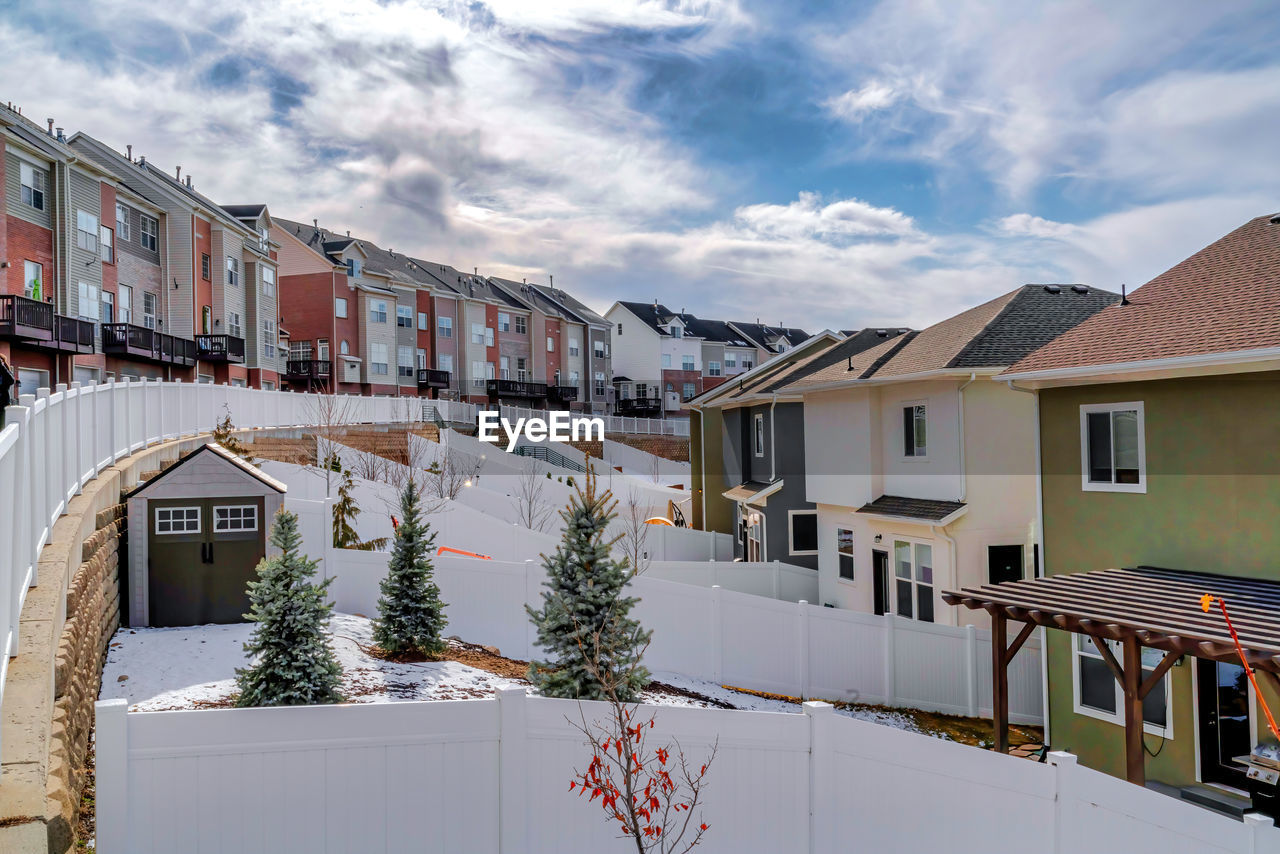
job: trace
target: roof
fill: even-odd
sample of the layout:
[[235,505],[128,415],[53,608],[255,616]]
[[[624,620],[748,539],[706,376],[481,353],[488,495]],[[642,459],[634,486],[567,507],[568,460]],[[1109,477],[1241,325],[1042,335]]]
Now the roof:
[[1280,215],[1256,217],[1163,273],[1130,294],[1128,305],[1114,305],[1014,363],[1007,373],[1014,376],[1049,370],[1086,369],[1098,366],[1280,347]]
[[782,488],[784,482],[780,479],[771,483],[755,481],[748,481],[723,492],[722,496],[731,501],[752,504],[762,504],[767,503],[767,498]]
[[903,334],[890,338],[846,358],[843,362],[835,361],[791,380],[782,390],[789,392],[802,392],[815,387],[829,385],[834,383],[864,379],[874,374],[877,369],[895,355],[920,333],[910,330]]
[[672,318],[681,317],[679,313],[673,312],[664,305],[656,302],[652,303],[647,303],[627,301],[619,301],[618,305],[623,307],[649,326],[654,331],[662,336],[670,335],[665,326]]
[[325,228],[273,216],[274,223],[291,232],[310,248],[333,261],[332,255],[336,255],[354,243],[364,256],[363,264],[366,270],[373,274],[382,276],[402,285],[433,287],[440,283],[406,255],[382,248],[373,242],[347,234],[339,235]]
[[1097,570],[943,591],[943,599],[950,604],[978,608],[1019,621],[1117,640],[1133,637],[1148,647],[1222,661],[1238,661],[1232,638],[1216,602],[1206,613],[1200,599],[1207,594],[1225,600],[1242,647],[1247,651],[1250,665],[1280,673],[1280,582],[1143,566],[1135,568]]
[[965,502],[914,498],[899,496],[883,495],[857,509],[857,513],[889,518],[914,520],[929,524],[947,524],[966,510]]
[[557,303],[575,315],[582,323],[609,326],[610,322],[604,317],[562,289],[539,285],[531,285],[537,292]]
[[239,204],[235,205],[222,205],[223,209],[238,219],[255,219],[260,216],[266,209],[266,204]]
[[776,342],[785,341],[792,347],[809,339],[809,334],[800,329],[781,326],[771,326],[767,324],[753,323],[738,321],[728,321],[732,326],[762,349],[778,352]]
[[688,331],[694,336],[711,342],[720,343],[730,346],[749,348],[755,348],[754,344],[725,321],[704,319],[698,318],[692,314],[682,313],[678,315]]
[[729,377],[725,381],[694,398],[693,403],[697,406],[715,406],[738,402],[777,390],[786,383],[784,378],[801,374],[827,351],[844,340],[825,330],[798,346],[771,357],[745,373]]
[[208,452],[220,457],[279,493],[287,493],[287,486],[280,481],[266,474],[240,457],[232,453],[219,444],[210,442],[202,445],[183,456],[174,464],[162,470],[159,474],[129,491],[125,497],[133,497],[141,494],[198,455]]

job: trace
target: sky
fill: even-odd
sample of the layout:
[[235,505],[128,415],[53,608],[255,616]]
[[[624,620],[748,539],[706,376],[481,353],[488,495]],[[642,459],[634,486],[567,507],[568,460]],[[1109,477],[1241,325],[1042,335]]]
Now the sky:
[[223,204],[266,203],[273,214],[367,237],[382,246],[481,273],[557,283],[601,311],[617,300],[656,301],[703,316],[784,324],[814,331],[886,325],[923,327],[1027,282],[1081,282],[1109,290],[1132,289],[1248,219],[1280,210],[1280,21],[1273,4],[1200,0],[1046,3],[1007,0],[864,3],[605,0],[452,2],[344,0],[0,2],[0,97],[42,125],[45,117],[192,177],[197,189]]

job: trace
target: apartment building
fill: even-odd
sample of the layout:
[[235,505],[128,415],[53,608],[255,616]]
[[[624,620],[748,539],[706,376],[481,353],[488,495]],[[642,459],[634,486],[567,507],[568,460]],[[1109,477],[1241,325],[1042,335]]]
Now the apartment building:
[[[616,410],[615,392],[612,382],[614,375],[611,328],[611,323],[571,294],[549,282],[548,285],[529,285],[532,291],[556,307],[564,317],[564,327],[567,331],[564,363],[562,370],[569,370],[569,384],[581,386],[580,405],[572,408],[596,415],[610,414]],[[580,370],[581,380],[576,379]]]

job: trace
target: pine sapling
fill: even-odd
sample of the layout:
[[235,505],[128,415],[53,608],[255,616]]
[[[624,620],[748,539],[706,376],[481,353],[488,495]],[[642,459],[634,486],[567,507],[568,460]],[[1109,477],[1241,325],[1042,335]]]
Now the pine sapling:
[[[361,541],[354,526],[356,518],[362,511],[353,497],[354,481],[351,471],[338,465],[337,471],[341,471],[336,500],[332,510],[333,534],[333,544],[334,548],[370,551],[382,551],[390,540],[384,537]],[[338,458],[332,454],[331,458],[335,464]]]
[[240,690],[237,706],[309,705],[341,702],[338,688],[342,670],[327,640],[325,629],[333,606],[325,597],[331,578],[317,583],[314,579],[317,562],[300,553],[301,539],[295,514],[281,510],[273,521],[270,542],[280,553],[262,560],[257,567],[258,580],[248,583],[251,610],[246,619],[257,624],[244,648],[252,663],[236,673]]
[[212,433],[212,441],[232,453],[250,462],[254,461],[253,456],[247,447],[237,439],[229,407],[224,404],[224,417],[216,423]]
[[387,656],[421,655],[428,657],[438,657],[446,647],[440,636],[447,622],[439,589],[433,578],[434,571],[430,556],[436,535],[423,518],[416,484],[411,480],[405,485],[400,498],[400,520],[396,527],[387,573],[380,583],[379,616],[374,625],[373,638]]

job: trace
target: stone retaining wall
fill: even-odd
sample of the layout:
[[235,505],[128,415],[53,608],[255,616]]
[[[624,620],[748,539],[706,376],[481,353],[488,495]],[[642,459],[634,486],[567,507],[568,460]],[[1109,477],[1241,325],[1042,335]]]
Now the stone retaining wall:
[[608,434],[607,438],[619,442],[660,457],[679,462],[690,462],[690,439],[685,437],[631,434]]

